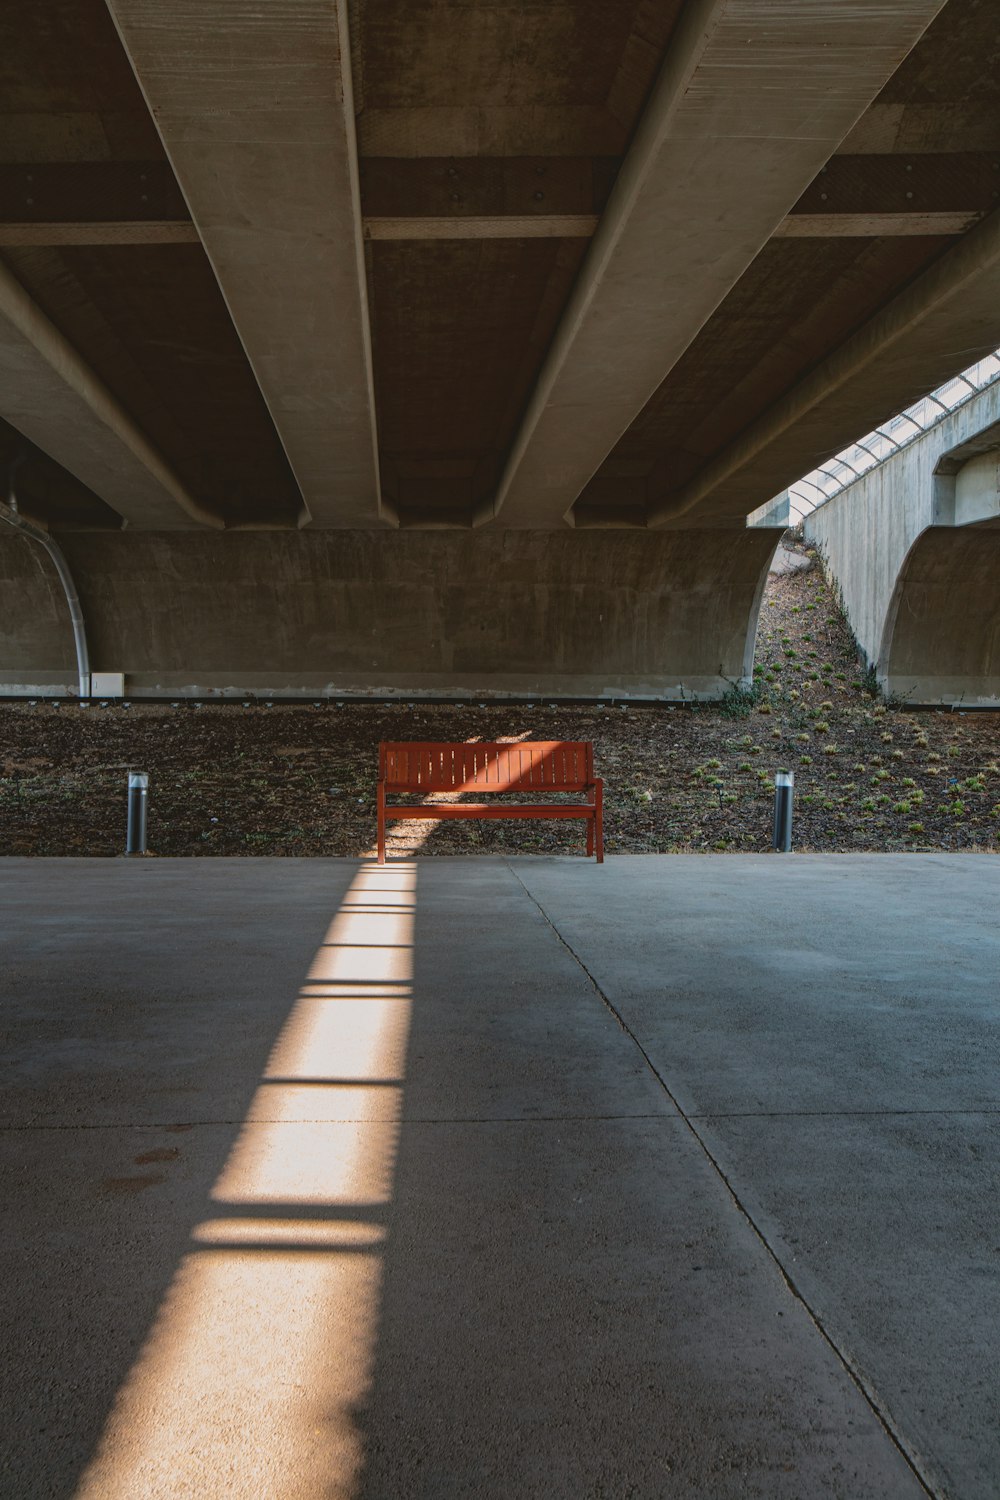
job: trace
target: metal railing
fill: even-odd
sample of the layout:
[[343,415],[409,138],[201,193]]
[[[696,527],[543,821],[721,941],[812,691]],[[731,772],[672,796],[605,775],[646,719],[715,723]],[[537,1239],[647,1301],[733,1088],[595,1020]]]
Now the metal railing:
[[1000,349],[976,363],[851,445],[788,487],[790,525],[798,525],[802,519],[864,474],[884,463],[1000,379]]

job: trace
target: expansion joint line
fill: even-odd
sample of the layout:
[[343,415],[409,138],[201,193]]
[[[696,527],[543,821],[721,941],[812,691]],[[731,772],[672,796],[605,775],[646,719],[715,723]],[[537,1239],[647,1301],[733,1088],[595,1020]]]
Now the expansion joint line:
[[756,1221],[695,1123],[695,1118],[684,1110],[663,1075],[638,1037],[582,958],[559,930],[547,911],[506,858],[505,866],[540,914],[558,941],[583,973],[595,993],[640,1054],[646,1066],[696,1142],[742,1217],[774,1266],[790,1294],[802,1307],[809,1320],[856,1387],[878,1423],[930,1500],[941,1500],[937,1493],[922,1473],[915,1457],[864,1377],[846,1352],[839,1347]]

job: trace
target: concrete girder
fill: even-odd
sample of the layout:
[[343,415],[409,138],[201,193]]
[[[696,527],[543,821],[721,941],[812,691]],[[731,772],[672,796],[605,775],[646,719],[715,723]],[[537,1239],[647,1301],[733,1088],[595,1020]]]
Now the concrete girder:
[[[781,529],[651,534],[645,532],[349,531],[228,532],[216,537],[72,534],[62,538],[83,604],[95,670],[125,672],[127,692],[154,696],[357,695],[683,699],[720,697],[734,682],[749,680],[761,590]],[[45,581],[17,539],[0,536],[0,588],[7,602],[1,693],[66,692],[66,642]]]
[[751,10],[734,0],[697,0],[686,9],[538,381],[491,508],[476,517],[480,525],[499,519],[505,527],[558,527],[597,468],[940,9],[944,0],[904,0],[871,8],[835,1],[775,13],[766,5]]
[[114,509],[131,528],[163,531],[188,527],[195,523],[221,529],[222,519],[194,498],[99,379],[41,311],[7,269],[0,264],[0,416]]
[[303,496],[302,524],[339,527],[372,526],[391,519],[380,506],[369,324],[361,222],[346,0],[308,0],[251,8],[208,0],[107,0],[110,9]]
[[1000,384],[994,384],[840,492],[805,519],[806,537],[819,551],[840,594],[853,633],[883,692],[910,702],[997,706],[1000,701],[1000,601],[995,584],[1000,572]]
[[994,212],[938,259],[730,445],[684,489],[650,511],[650,526],[672,525],[690,516],[692,525],[739,524],[749,511],[873,427],[873,417],[884,419],[900,411],[962,369],[992,352],[1000,341],[1000,212]]

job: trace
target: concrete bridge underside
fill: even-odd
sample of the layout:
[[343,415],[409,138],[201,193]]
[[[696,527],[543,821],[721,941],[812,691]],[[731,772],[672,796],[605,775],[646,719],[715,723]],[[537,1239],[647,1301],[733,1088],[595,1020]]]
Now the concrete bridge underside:
[[[0,30],[0,463],[15,459],[19,512],[59,541],[78,580],[96,670],[123,672],[135,691],[378,691],[713,694],[745,674],[772,532],[747,532],[746,515],[845,443],[1000,343],[1000,79],[995,16],[980,0],[844,0],[747,7],[736,0],[567,0],[411,7],[402,0],[294,0],[250,9],[212,0],[61,0],[57,6],[9,7]],[[50,563],[36,543],[0,527],[0,691],[62,690],[74,679],[70,641]]]

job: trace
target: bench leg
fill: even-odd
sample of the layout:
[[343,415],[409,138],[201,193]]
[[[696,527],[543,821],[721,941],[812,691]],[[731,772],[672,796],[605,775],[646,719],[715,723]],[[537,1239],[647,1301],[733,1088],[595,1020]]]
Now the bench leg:
[[379,783],[377,796],[378,804],[377,843],[377,862],[380,866],[385,864],[385,796],[383,784]]
[[586,825],[586,854],[588,858],[592,856],[594,852],[594,825],[595,819],[588,817]]
[[603,828],[603,785],[599,784],[596,789],[595,810],[596,861],[601,864],[604,859]]

